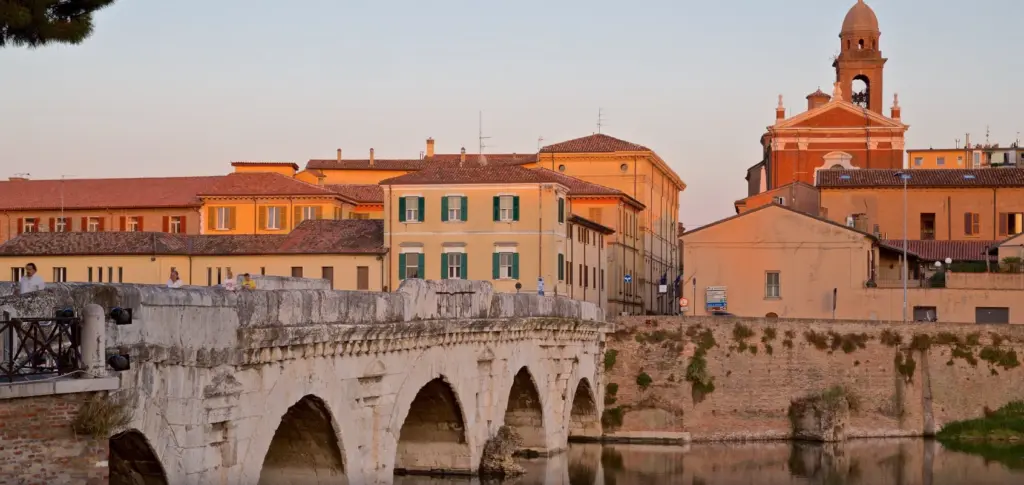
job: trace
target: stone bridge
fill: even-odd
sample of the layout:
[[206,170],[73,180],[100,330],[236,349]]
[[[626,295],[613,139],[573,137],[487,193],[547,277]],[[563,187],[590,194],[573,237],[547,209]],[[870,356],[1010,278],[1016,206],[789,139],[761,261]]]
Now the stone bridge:
[[110,484],[390,484],[396,473],[438,472],[472,474],[479,468],[484,445],[504,423],[515,428],[523,438],[523,447],[546,455],[565,450],[569,436],[595,437],[601,434],[600,416],[603,406],[602,362],[605,334],[609,329],[599,308],[591,304],[531,294],[499,294],[486,282],[408,280],[394,293],[288,290],[237,292],[200,288],[170,289],[152,286],[110,285],[59,285],[8,304],[8,312],[47,315],[68,304],[85,313],[121,306],[134,309],[133,325],[105,324],[106,352],[131,355],[131,369],[120,373],[120,390],[114,393],[134,409],[132,423],[110,439]]

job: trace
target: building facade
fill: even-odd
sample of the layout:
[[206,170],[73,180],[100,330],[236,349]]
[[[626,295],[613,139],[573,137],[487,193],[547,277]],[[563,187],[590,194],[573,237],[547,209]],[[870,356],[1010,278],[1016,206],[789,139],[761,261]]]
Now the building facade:
[[957,169],[1000,168],[1015,167],[1020,168],[1024,167],[1024,151],[1016,142],[1008,147],[1001,147],[997,144],[980,145],[982,144],[968,145],[962,148],[946,149],[907,149],[908,168],[913,169],[941,169],[946,168]]

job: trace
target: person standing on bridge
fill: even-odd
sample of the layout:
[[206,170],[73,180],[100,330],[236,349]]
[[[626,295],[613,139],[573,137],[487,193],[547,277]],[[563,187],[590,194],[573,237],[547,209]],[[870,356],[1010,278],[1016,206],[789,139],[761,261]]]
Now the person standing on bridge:
[[256,283],[251,277],[249,273],[243,273],[242,288],[248,290],[256,290]]
[[25,273],[18,281],[18,285],[15,289],[15,295],[24,295],[36,291],[45,289],[45,283],[41,276],[37,272],[37,266],[33,263],[28,263],[25,267]]
[[235,291],[237,288],[237,283],[231,269],[227,267],[226,274],[226,278],[222,285],[225,290],[230,291]]
[[170,277],[167,283],[167,288],[180,288],[183,286],[183,282],[180,278],[178,273],[176,269],[172,267]]

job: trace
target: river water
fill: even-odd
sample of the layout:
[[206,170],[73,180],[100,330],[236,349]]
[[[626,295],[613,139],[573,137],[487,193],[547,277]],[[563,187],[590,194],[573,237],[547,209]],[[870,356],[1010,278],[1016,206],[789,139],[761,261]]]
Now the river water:
[[1011,469],[999,462],[988,462],[983,458],[945,449],[937,442],[917,439],[883,440],[857,440],[831,445],[784,442],[770,442],[731,444],[695,444],[679,446],[571,444],[567,452],[551,457],[520,461],[528,473],[517,478],[500,482],[466,478],[395,477],[395,485],[501,484],[506,485],[737,485],[745,484],[778,485],[1024,485],[1024,469]]

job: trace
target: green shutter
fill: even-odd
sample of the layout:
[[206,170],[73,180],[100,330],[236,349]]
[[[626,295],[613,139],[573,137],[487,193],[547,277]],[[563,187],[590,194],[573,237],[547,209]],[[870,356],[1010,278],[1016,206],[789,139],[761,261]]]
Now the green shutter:
[[512,253],[512,277],[515,279],[519,279],[519,253]]
[[558,268],[557,272],[559,281],[564,281],[564,271],[565,267],[564,260],[564,254],[558,254],[557,263],[558,261]]
[[425,255],[422,253],[418,253],[418,271],[420,279],[426,279],[425,266]]
[[513,199],[513,221],[519,221],[519,216],[520,212],[519,207],[519,196],[514,196]]
[[500,221],[500,196],[493,196],[493,221]]
[[425,199],[422,197],[418,197],[418,221],[420,222],[425,221]]
[[492,279],[496,280],[500,279],[500,261],[501,253],[494,252],[492,256]]
[[558,198],[558,223],[564,223],[565,219],[565,198]]
[[399,219],[398,217],[399,222],[405,222],[406,212],[406,201],[405,197],[400,197],[398,207],[399,205]]
[[468,197],[464,196],[460,198],[461,208],[460,206],[461,212],[461,221],[468,221]]
[[400,253],[398,262],[399,268],[398,267],[399,276],[399,280],[405,280],[406,254],[404,253]]
[[468,280],[468,253],[461,253],[461,279]]
[[448,279],[448,275],[447,253],[441,252],[441,279]]
[[441,221],[444,222],[449,220],[448,217],[449,201],[447,196],[443,196],[441,200]]

